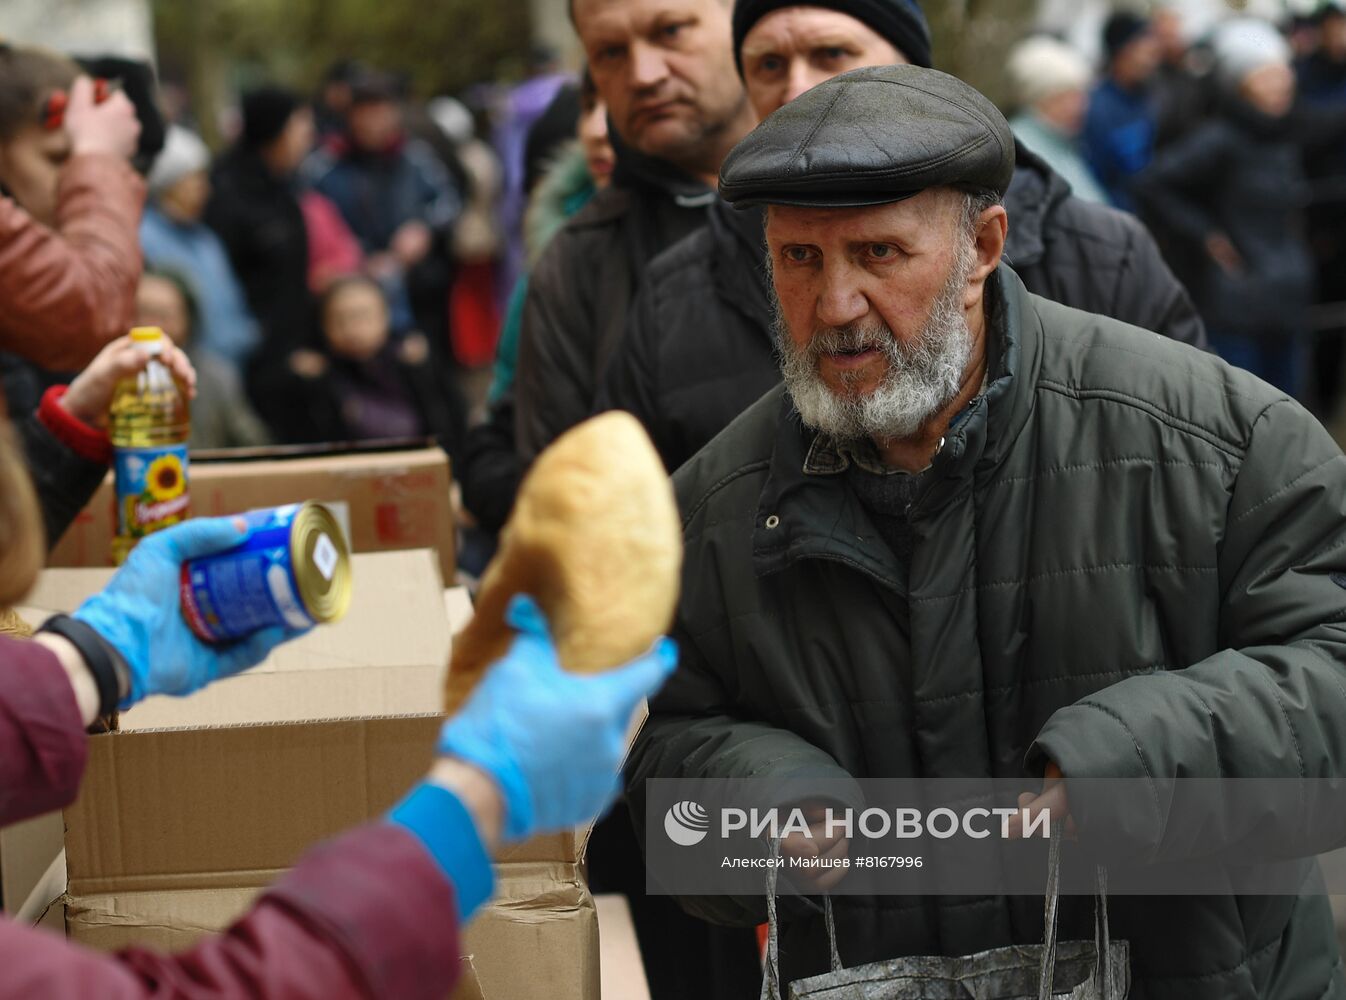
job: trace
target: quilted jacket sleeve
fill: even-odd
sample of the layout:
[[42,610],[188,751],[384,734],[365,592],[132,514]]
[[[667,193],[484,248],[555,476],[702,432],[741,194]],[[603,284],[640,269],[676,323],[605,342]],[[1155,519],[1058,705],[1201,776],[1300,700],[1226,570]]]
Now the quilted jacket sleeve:
[[668,467],[668,442],[663,439],[657,395],[657,365],[661,331],[654,306],[655,296],[651,287],[645,282],[632,305],[626,334],[611,361],[600,387],[595,411],[621,409],[631,413],[642,423]]
[[1205,327],[1188,292],[1164,260],[1155,239],[1141,222],[1126,214],[1123,218],[1129,236],[1125,266],[1120,269],[1115,296],[1116,307],[1111,316],[1205,351],[1210,350]]
[[1264,810],[1254,816],[1222,797],[1210,813],[1201,842],[1187,839],[1173,819],[1172,778],[1323,778],[1314,789],[1335,787],[1337,803],[1346,777],[1346,458],[1318,422],[1284,397],[1266,407],[1256,419],[1230,501],[1219,554],[1219,586],[1223,596],[1218,653],[1190,666],[1129,678],[1052,714],[1030,752],[1030,762],[1057,761],[1067,778],[1139,778],[1152,788],[1150,816],[1118,815],[1105,796],[1071,797],[1071,809],[1086,832],[1094,821],[1114,831],[1125,828],[1123,848],[1154,861],[1180,861],[1195,854],[1227,853],[1247,862],[1266,855],[1259,844],[1279,857],[1313,855],[1346,843],[1340,822],[1316,822],[1299,809]]
[[594,338],[592,313],[585,306],[587,284],[576,271],[586,266],[574,232],[562,230],[545,251],[531,276],[523,313],[516,373],[516,446],[526,465],[559,435],[591,415],[595,391],[591,351],[585,351]]
[[[788,781],[792,797],[836,799],[840,788],[850,787],[850,798],[839,804],[861,809],[864,800],[850,775],[828,754],[792,732],[736,715],[724,686],[688,636],[674,632],[680,647],[679,669],[650,704],[650,714],[633,747],[625,770],[628,800],[638,838],[645,845],[646,779],[752,779],[763,786],[773,779]],[[764,898],[682,896],[678,901],[688,913],[714,923],[752,927],[766,920]],[[781,901],[784,913],[801,904],[797,900]],[[808,786],[817,781],[818,795],[808,794]]]

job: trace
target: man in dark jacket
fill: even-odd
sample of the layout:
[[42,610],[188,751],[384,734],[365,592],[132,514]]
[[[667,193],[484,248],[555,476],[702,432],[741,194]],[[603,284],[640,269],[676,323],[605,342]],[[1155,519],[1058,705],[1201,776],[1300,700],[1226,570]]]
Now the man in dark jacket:
[[281,353],[302,344],[313,321],[308,282],[309,242],[297,191],[297,171],[312,146],[314,127],[312,113],[292,91],[267,86],[249,92],[242,97],[243,128],[237,144],[218,160],[211,177],[211,196],[204,220],[219,235],[245,293],[249,307],[262,328],[262,353]]
[[[1035,297],[1002,261],[1013,150],[1010,128],[991,103],[961,82],[935,71],[899,66],[855,71],[819,86],[764,121],[725,161],[720,191],[731,204],[765,204],[785,387],[767,394],[674,476],[685,525],[684,587],[675,625],[683,660],[634,745],[626,785],[638,825],[643,825],[646,778],[823,780],[825,788],[864,778],[1015,778],[1061,773],[1081,842],[1092,836],[1090,798],[1071,782],[1096,777],[1340,776],[1346,713],[1343,573],[1346,569],[1346,458],[1298,404],[1212,356],[1142,330]],[[1114,897],[1112,935],[1130,940],[1132,1000],[1346,996],[1346,987],[1325,897]],[[917,953],[961,954],[1042,940],[1041,900],[1005,896],[915,897],[837,896],[831,901],[846,966]],[[825,971],[828,939],[820,909],[783,908],[780,953],[787,978]],[[765,908],[760,897],[683,898],[687,909],[725,924],[760,921]],[[1163,838],[1134,847],[1160,862],[1185,862],[1190,851]],[[1062,936],[1089,937],[1088,902],[1062,914]],[[1289,857],[1302,850],[1304,830],[1276,831]],[[782,853],[807,854],[793,833]]]
[[[600,375],[624,333],[629,307],[645,264],[658,253],[703,224],[707,207],[717,199],[712,186],[723,156],[754,125],[754,115],[732,66],[728,0],[571,0],[570,10],[597,92],[607,106],[617,164],[611,183],[565,224],[533,267],[523,314],[513,400],[517,449],[527,464],[557,436],[593,413]],[[646,897],[639,849],[629,824],[612,816],[596,828],[589,852],[591,886],[628,894],[654,1000],[679,1000],[688,996],[724,1000],[751,994],[757,975],[757,952],[751,932],[699,926],[663,897]],[[509,416],[508,404],[492,415],[497,427]]]
[[[769,287],[762,265],[762,210],[734,211],[720,202],[710,209],[708,225],[652,261],[633,306],[626,336],[606,372],[598,407],[628,409],[645,424],[670,471],[677,468],[780,379],[773,352]],[[1073,197],[1067,184],[1042,160],[1020,144],[1015,174],[1005,201],[1013,220],[1005,255],[1029,290],[1071,306],[1103,314],[1204,348],[1205,332],[1188,296],[1172,274],[1144,226],[1129,215]],[[809,87],[846,70],[902,62],[931,66],[928,29],[916,6],[904,0],[855,5],[845,0],[799,6],[791,0],[740,0],[735,9],[734,40],[750,99],[762,119]],[[829,47],[849,53],[846,59],[827,59]]]
[[521,456],[527,462],[562,432],[592,414],[601,374],[624,333],[628,309],[644,267],[655,255],[703,224],[706,208],[716,200],[712,186],[722,158],[756,121],[732,66],[727,0],[573,0],[571,11],[597,91],[608,107],[618,163],[611,185],[578,213],[549,245],[532,272],[522,323],[516,384],[516,439]]

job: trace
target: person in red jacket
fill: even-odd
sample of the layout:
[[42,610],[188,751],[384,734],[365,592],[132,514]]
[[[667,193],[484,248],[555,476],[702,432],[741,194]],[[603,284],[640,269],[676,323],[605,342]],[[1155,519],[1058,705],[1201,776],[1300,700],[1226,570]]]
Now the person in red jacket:
[[0,44],[0,250],[0,347],[46,369],[75,370],[87,364],[101,347],[130,328],[141,263],[137,234],[146,186],[130,164],[140,130],[134,107],[122,91],[99,89],[71,60],[36,49]]
[[[497,845],[576,825],[605,809],[617,791],[617,772],[631,714],[670,674],[677,654],[668,639],[625,668],[593,677],[562,672],[543,615],[530,598],[517,597],[507,616],[519,634],[508,653],[491,668],[463,710],[444,723],[431,772],[386,817],[315,848],[228,930],[174,956],[134,948],[112,955],[91,952],[46,932],[0,920],[0,1000],[38,996],[335,998],[376,997],[443,999],[458,971],[458,929],[490,895],[493,877],[488,855]],[[70,615],[50,618],[31,641],[0,638],[0,825],[66,806],[75,798],[86,758],[85,728],[98,717],[154,694],[184,695],[255,664],[294,632],[272,627],[232,645],[209,647],[190,633],[178,609],[177,583],[183,561],[236,545],[248,531],[240,518],[193,520],[143,540],[106,588]],[[0,487],[0,565],[4,568],[3,597],[13,598],[31,583],[39,559],[14,560],[4,547],[35,532],[36,506],[26,482],[8,477]],[[16,468],[13,457],[0,454],[0,467]],[[0,451],[12,446],[0,432]]]

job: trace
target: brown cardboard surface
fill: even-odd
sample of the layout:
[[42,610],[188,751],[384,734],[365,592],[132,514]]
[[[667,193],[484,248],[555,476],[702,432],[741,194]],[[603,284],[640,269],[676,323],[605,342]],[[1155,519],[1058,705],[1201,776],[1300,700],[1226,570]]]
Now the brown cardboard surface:
[[[429,552],[357,554],[355,602],[346,623],[318,629],[274,655],[264,666],[186,699],[153,699],[123,715],[121,731],[93,737],[80,798],[64,815],[69,879],[63,903],[67,933],[76,940],[104,950],[135,944],[175,950],[227,925],[248,907],[256,894],[316,842],[382,813],[423,774],[432,756],[449,638],[442,582]],[[505,848],[498,857],[496,896],[466,931],[463,946],[477,977],[466,976],[452,1000],[592,1000],[599,995],[598,923],[594,904],[579,869],[590,831],[586,828]],[[105,581],[107,571],[49,570],[28,602],[51,611],[73,607]]]
[[[438,447],[418,450],[247,461],[194,461],[190,467],[191,510],[194,516],[212,516],[306,500],[345,502],[349,506],[352,550],[358,552],[430,548],[437,552],[443,577],[452,581],[456,559],[455,528],[450,497],[450,471],[447,456]],[[51,552],[50,567],[108,566],[115,519],[111,475]]]
[[[327,751],[314,741],[333,737],[368,741],[373,756],[346,767],[364,768],[368,785],[363,800],[354,800],[341,783],[324,785],[344,807],[342,826],[362,821],[370,814],[352,808],[362,801],[377,811],[392,803],[428,764],[437,727],[442,675],[450,640],[443,612],[442,583],[434,553],[425,550],[354,555],[355,586],[350,614],[340,623],[324,626],[279,649],[265,664],[186,699],[152,698],[123,716],[114,751],[111,735],[90,742],[92,767],[107,768],[129,758],[142,770],[118,776],[128,787],[93,782],[94,769],[85,775],[83,795],[115,803],[105,841],[97,826],[103,817],[91,817],[85,830],[77,802],[72,844],[89,837],[101,853],[79,855],[74,877],[95,879],[167,875],[139,862],[134,852],[107,871],[88,867],[88,857],[120,859],[123,842],[156,848],[162,840],[164,803],[176,800],[178,782],[189,798],[205,788],[229,788],[260,807],[262,801],[247,772],[225,767],[219,746],[249,741],[223,727],[320,719],[382,718],[322,732],[291,726],[288,737],[273,727],[242,753],[259,774],[288,788],[283,779],[291,772],[255,755],[255,748],[270,747],[283,762],[297,744],[309,762]],[[0,831],[0,872],[4,873],[6,909],[15,908],[62,847],[62,820],[58,815]],[[27,602],[26,618],[38,622],[52,611],[71,610],[106,582],[110,569],[55,569],[45,571]],[[274,870],[291,862],[269,860],[294,854],[307,845],[293,842],[279,849],[273,839],[260,845],[271,849],[266,864]],[[387,763],[376,752],[391,739],[401,750]],[[221,800],[200,802],[194,817],[210,816]],[[172,737],[140,733],[156,729],[188,730]],[[130,819],[123,803],[133,803],[144,815]],[[311,816],[307,829],[332,833]],[[193,861],[185,874],[196,877],[204,865]],[[212,878],[226,881],[237,876],[214,871]],[[289,809],[302,807],[287,790]],[[200,758],[181,758],[184,746]]]
[[485,995],[480,984],[471,956],[464,956],[461,960],[461,972],[458,984],[449,1000],[485,1000]]
[[[452,1000],[487,997],[514,1000],[595,1000],[600,996],[598,918],[594,902],[573,864],[535,865],[504,865],[498,869],[496,895],[463,932],[466,969]],[[66,928],[71,939],[100,950],[113,951],[133,944],[172,952],[192,946],[201,936],[225,928],[248,909],[260,888],[220,888],[128,892],[66,897]]]
[[104,734],[91,738],[89,762],[78,799],[65,812],[69,891],[74,896],[163,889],[260,887],[270,882],[316,842],[385,812],[428,769],[440,720],[436,715],[413,717]]
[[[437,712],[443,675],[451,640],[443,610],[442,587],[435,555],[427,550],[353,555],[353,601],[343,621],[319,627],[276,650],[265,663],[242,675],[216,683],[187,699],[155,697],[121,715],[121,730],[295,721],[318,719]],[[54,611],[71,611],[108,581],[111,569],[56,569],[44,571],[20,613],[34,625]],[[322,683],[315,684],[304,674],[322,670]]]
[[61,812],[53,812],[6,827],[0,834],[0,889],[4,892],[0,902],[6,914],[14,915],[35,890],[61,847],[63,830]]
[[471,954],[487,996],[520,1000],[595,1000],[600,994],[598,922],[593,900],[575,864],[561,863],[513,863],[499,866],[495,896],[464,931],[465,950]]

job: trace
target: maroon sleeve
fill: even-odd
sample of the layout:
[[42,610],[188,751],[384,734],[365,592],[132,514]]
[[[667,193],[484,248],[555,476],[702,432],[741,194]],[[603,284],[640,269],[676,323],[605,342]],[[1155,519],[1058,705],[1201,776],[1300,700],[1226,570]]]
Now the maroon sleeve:
[[54,653],[33,641],[0,637],[0,826],[66,806],[75,799],[88,754],[80,713],[69,679]]
[[411,834],[388,823],[366,825],[314,850],[225,933],[205,939],[189,951],[170,957],[135,948],[118,955],[97,954],[45,932],[0,922],[0,1000],[36,997],[165,998],[188,1000],[244,997],[307,1000],[396,997],[400,1000],[443,1000],[450,992],[458,974],[459,950],[453,891],[425,849]]

